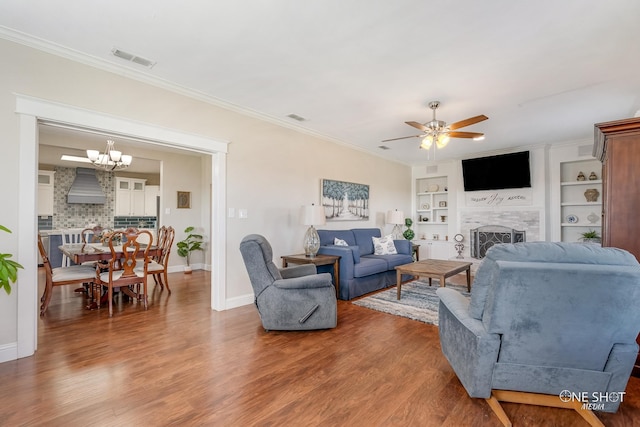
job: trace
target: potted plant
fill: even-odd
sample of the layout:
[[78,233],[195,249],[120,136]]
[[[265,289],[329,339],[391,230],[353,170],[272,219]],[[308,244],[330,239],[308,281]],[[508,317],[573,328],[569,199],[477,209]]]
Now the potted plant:
[[587,243],[601,243],[601,236],[594,230],[590,230],[586,232],[582,232],[580,240]]
[[[12,257],[12,254],[8,254],[0,253],[0,288],[3,288],[8,296],[11,291],[11,283],[15,283],[17,279],[17,268],[24,268],[22,265],[15,261],[8,259]],[[10,233],[12,232],[9,229],[1,225],[0,224],[0,230]]]
[[198,250],[203,250],[202,246],[202,242],[203,236],[199,234],[192,233],[195,228],[196,227],[190,226],[183,231],[187,233],[187,237],[181,241],[177,242],[177,251],[178,255],[186,259],[185,274],[190,274],[192,271],[190,264],[190,256],[191,252]]
[[410,241],[411,240],[415,237],[415,233],[414,232],[410,227],[411,227],[413,222],[411,218],[406,218],[405,221],[405,225],[407,226],[407,230],[403,231],[403,235],[405,239]]

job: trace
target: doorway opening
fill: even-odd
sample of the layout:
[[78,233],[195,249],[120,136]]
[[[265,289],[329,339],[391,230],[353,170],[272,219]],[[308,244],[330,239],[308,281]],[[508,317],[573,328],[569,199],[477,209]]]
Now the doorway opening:
[[225,234],[226,164],[227,142],[219,140],[187,134],[183,132],[112,116],[30,97],[18,95],[16,99],[16,112],[19,118],[20,172],[20,194],[32,194],[34,197],[21,197],[19,203],[20,212],[24,212],[19,223],[18,229],[21,237],[18,248],[18,256],[25,268],[23,282],[31,285],[17,287],[18,302],[16,358],[31,356],[37,348],[37,326],[38,322],[37,297],[37,251],[35,243],[37,238],[36,207],[37,178],[38,172],[39,122],[61,123],[76,128],[121,135],[125,137],[160,146],[184,149],[211,155],[210,185],[213,191],[210,206],[210,258],[208,263],[211,267],[211,307],[215,310],[225,310],[226,290],[225,280],[226,274]]

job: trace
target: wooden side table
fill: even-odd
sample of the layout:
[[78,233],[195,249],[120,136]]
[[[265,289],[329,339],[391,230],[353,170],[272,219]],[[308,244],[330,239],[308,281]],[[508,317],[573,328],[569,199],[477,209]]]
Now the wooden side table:
[[336,290],[336,296],[339,297],[339,264],[340,256],[332,255],[318,254],[314,257],[308,257],[304,254],[297,254],[293,255],[281,256],[283,269],[287,267],[289,263],[294,264],[313,264],[317,266],[328,265],[333,265],[333,271],[334,283]]
[[420,245],[412,243],[412,254],[415,260],[415,261],[419,261],[419,249]]

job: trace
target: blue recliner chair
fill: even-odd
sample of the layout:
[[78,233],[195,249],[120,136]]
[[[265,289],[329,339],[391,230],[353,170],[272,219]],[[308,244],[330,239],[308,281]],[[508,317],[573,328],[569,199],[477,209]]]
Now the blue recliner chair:
[[267,330],[306,330],[334,328],[337,324],[337,304],[335,288],[332,283],[332,276],[328,273],[317,274],[315,265],[307,264],[284,268],[278,268],[272,260],[273,256],[272,248],[266,239],[261,235],[253,234],[245,237],[240,244],[240,249],[255,295],[255,301],[263,326]]
[[447,288],[439,288],[439,332],[442,351],[469,395],[476,398],[485,398],[504,426],[511,424],[499,401],[537,404],[574,409],[592,425],[602,425],[591,409],[615,413],[624,398],[625,389],[638,353],[636,338],[640,330],[640,266],[634,256],[623,250],[590,244],[533,242],[496,245],[490,249],[477,271],[472,288],[470,301],[454,290]]

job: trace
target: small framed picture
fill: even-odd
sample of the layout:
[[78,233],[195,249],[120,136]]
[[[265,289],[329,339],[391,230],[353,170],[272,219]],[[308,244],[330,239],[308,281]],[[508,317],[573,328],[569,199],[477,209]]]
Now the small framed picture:
[[447,207],[447,202],[445,201],[440,201],[439,203],[439,207],[441,207],[442,208]]
[[177,208],[190,208],[190,192],[182,191],[178,191],[177,194]]

